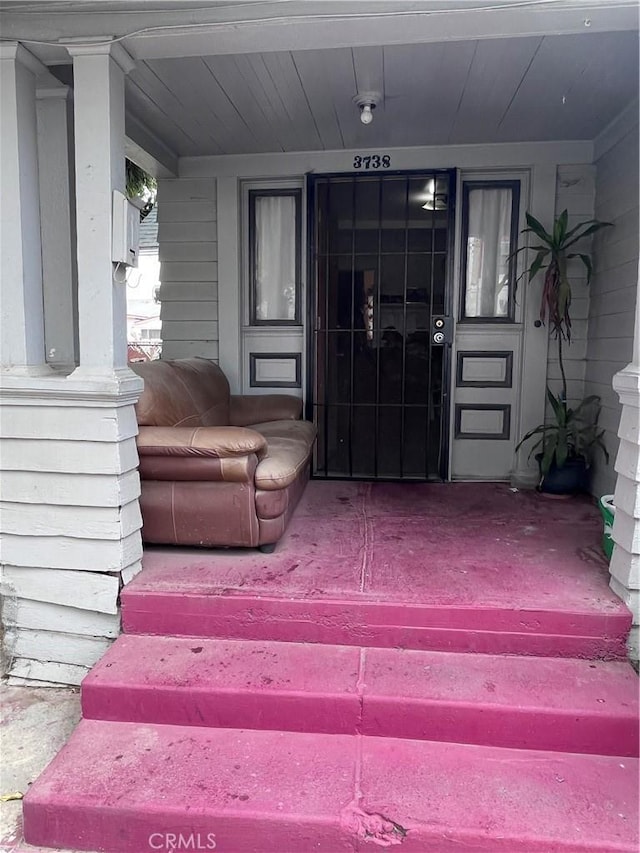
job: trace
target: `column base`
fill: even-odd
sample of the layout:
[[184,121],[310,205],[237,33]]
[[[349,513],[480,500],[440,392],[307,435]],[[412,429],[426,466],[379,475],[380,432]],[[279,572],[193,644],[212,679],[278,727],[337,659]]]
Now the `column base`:
[[139,476],[135,438],[138,428],[134,409],[143,381],[128,369],[97,374],[85,371],[72,377],[29,377],[10,375],[0,390],[3,406],[1,430],[3,471],[2,514],[4,577],[3,588],[6,659],[13,682],[77,684],[119,633],[119,589],[138,572],[142,555]]
[[79,365],[67,378],[68,387],[78,387],[97,393],[104,393],[121,395],[140,394],[144,386],[143,380],[128,367],[112,368],[98,368],[91,366],[85,366]]
[[615,545],[610,566],[610,587],[627,605],[633,614],[633,625],[628,642],[630,658],[637,662],[639,658],[640,621],[640,369],[637,365],[631,365],[614,375],[613,384],[623,406],[618,433],[620,441],[615,467],[618,477],[615,494],[616,514],[612,533]]

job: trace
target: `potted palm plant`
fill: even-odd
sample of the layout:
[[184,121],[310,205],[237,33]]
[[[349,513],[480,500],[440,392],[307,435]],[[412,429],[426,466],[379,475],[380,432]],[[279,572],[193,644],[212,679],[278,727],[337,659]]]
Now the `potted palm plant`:
[[517,445],[516,450],[529,440],[537,439],[532,446],[529,455],[535,454],[540,470],[540,490],[550,494],[572,494],[588,487],[588,468],[595,452],[600,450],[608,462],[609,457],[603,438],[604,430],[599,429],[600,398],[595,395],[588,396],[574,408],[569,407],[564,399],[555,395],[547,387],[547,395],[553,415],[553,419],[539,425],[528,432]]
[[[571,285],[567,273],[568,261],[577,257],[586,269],[588,286],[593,272],[590,254],[571,250],[579,241],[612,224],[593,219],[582,222],[568,230],[568,213],[565,209],[555,220],[552,231],[548,233],[539,221],[530,214],[526,214],[527,227],[521,232],[533,234],[537,241],[531,248],[536,254],[531,264],[522,274],[530,281],[544,269],[545,275],[540,310],[540,324],[548,326],[557,343],[557,354],[561,380],[561,390],[557,396],[547,387],[547,392],[552,418],[529,431],[517,445],[516,450],[530,440],[535,440],[529,455],[535,453],[540,469],[540,490],[553,494],[570,494],[586,488],[588,468],[595,452],[601,451],[608,462],[608,454],[603,441],[604,430],[599,430],[600,398],[594,395],[587,397],[575,409],[567,405],[567,385],[562,346],[571,344]],[[518,252],[530,247],[522,247]]]

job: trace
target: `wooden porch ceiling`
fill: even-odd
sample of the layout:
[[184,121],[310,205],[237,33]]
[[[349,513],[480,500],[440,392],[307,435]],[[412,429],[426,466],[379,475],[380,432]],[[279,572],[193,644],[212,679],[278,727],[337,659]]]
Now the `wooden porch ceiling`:
[[[593,139],[638,93],[638,34],[628,31],[399,45],[141,60],[127,79],[127,109],[180,156],[430,145]],[[362,126],[352,96],[371,89],[382,95],[372,126]]]

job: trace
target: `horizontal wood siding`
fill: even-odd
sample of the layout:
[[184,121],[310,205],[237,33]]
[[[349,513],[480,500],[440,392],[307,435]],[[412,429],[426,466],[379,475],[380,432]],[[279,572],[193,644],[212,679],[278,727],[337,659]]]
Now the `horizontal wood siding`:
[[605,440],[610,456],[609,465],[601,457],[595,460],[591,491],[596,495],[614,492],[616,478],[614,464],[618,448],[617,432],[621,411],[618,397],[612,386],[613,375],[632,361],[635,304],[638,297],[638,237],[639,229],[638,196],[639,173],[638,120],[636,115],[614,143],[596,160],[595,218],[612,222],[614,227],[601,232],[594,237],[594,275],[591,285],[591,293],[585,381],[585,393],[600,395],[603,405],[601,424],[605,430]]
[[1,504],[2,562],[0,580],[4,662],[12,683],[78,683],[119,632],[119,589],[139,571],[142,551],[140,533],[142,521],[138,501],[140,486],[135,438],[138,429],[133,405],[101,399],[99,394],[81,401],[45,390],[13,395],[5,391],[2,401],[0,495]]
[[166,359],[200,356],[218,360],[218,266],[216,184],[214,179],[186,179],[160,180],[158,189],[159,253],[161,264],[161,285],[160,292],[163,348],[162,357]]

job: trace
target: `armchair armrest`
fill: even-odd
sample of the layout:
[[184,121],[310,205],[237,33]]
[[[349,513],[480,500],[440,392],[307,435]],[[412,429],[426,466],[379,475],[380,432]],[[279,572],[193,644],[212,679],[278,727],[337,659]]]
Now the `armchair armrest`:
[[267,441],[259,432],[241,427],[151,427],[141,426],[139,430],[137,444],[139,456],[200,457],[210,457],[222,459],[256,454],[259,459],[266,455]]
[[299,420],[302,413],[302,400],[290,394],[267,394],[263,395],[230,395],[230,419],[232,424],[239,427],[272,421],[289,420]]
[[189,481],[253,483],[258,461],[266,455],[267,445],[265,438],[253,430],[237,427],[205,427],[199,428],[165,427],[149,427],[141,426],[137,441],[140,477],[144,480],[167,481]]

